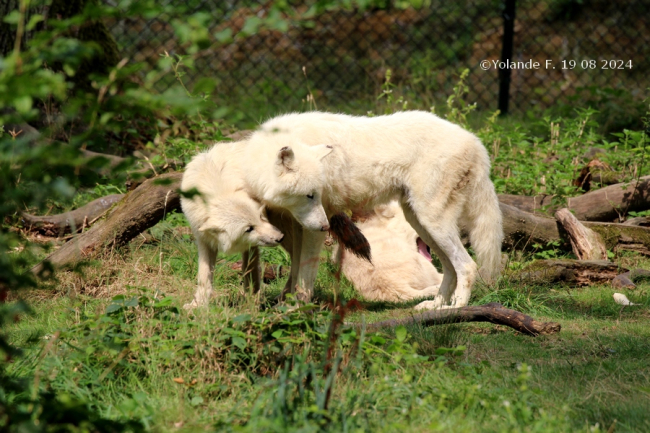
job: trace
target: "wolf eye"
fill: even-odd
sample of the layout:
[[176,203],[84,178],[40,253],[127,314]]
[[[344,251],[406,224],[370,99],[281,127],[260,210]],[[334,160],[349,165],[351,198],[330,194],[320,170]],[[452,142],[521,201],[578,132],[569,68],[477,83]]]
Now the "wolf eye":
[[252,232],[254,229],[254,225],[253,227],[252,225],[248,227],[245,232],[248,233]]
[[308,193],[307,198],[312,199],[314,199],[314,193],[310,194],[309,195]]

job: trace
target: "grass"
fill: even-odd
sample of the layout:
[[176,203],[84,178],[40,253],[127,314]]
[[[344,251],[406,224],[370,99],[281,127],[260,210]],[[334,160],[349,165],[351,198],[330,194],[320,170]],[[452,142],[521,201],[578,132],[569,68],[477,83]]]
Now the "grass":
[[[610,431],[647,431],[650,427],[650,372],[645,361],[650,353],[650,283],[644,282],[626,295],[640,306],[622,308],[613,302],[609,285],[578,289],[559,286],[516,287],[505,278],[496,290],[477,288],[472,304],[497,301],[545,321],[560,321],[564,330],[558,335],[529,338],[497,325],[471,323],[425,328],[416,326],[363,336],[351,331],[340,331],[331,360],[325,361],[331,315],[324,306],[335,298],[344,303],[356,296],[348,282],[336,280],[331,266],[323,262],[316,285],[318,308],[312,312],[280,312],[272,305],[284,282],[278,280],[265,289],[261,304],[244,292],[239,275],[227,265],[239,257],[223,257],[215,281],[219,293],[208,311],[191,315],[179,308],[193,296],[196,250],[174,215],[153,232],[163,239],[157,243],[140,245],[137,241],[86,269],[85,279],[65,275],[48,291],[31,292],[32,315],[22,317],[9,331],[11,343],[29,349],[9,367],[15,377],[32,373],[39,378],[39,385],[89,403],[109,419],[135,419],[153,431],[192,431],[203,429],[258,431],[314,430],[433,431]],[[408,315],[411,304],[362,303],[362,310],[349,312],[344,320],[369,322]],[[649,267],[650,261],[630,254],[618,259],[634,266]],[[276,250],[266,250],[262,256],[283,262]],[[340,373],[328,373],[327,366],[339,359]],[[319,395],[322,401],[330,388],[328,408],[319,410]],[[327,377],[336,377],[328,389]]]

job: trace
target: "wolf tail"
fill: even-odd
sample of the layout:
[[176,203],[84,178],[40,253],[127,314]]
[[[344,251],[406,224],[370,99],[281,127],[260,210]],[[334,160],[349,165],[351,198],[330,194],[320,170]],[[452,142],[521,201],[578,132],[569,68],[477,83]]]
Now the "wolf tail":
[[339,243],[358,257],[366,260],[371,263],[371,249],[368,241],[360,230],[345,213],[340,213],[330,217],[330,232],[332,235]]
[[466,213],[470,242],[477,256],[480,276],[487,282],[492,283],[497,279],[501,272],[501,249],[504,236],[503,232],[502,217],[498,199],[493,184],[489,178],[489,158],[486,162],[486,169],[475,185],[473,194],[466,204]]

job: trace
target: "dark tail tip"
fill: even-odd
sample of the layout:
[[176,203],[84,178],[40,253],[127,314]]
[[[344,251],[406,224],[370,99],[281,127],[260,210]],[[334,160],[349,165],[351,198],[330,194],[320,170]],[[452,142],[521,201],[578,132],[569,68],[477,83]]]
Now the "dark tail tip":
[[344,247],[358,257],[363,258],[372,264],[371,255],[371,248],[366,238],[359,229],[345,213],[340,213],[330,217],[330,232],[335,239]]

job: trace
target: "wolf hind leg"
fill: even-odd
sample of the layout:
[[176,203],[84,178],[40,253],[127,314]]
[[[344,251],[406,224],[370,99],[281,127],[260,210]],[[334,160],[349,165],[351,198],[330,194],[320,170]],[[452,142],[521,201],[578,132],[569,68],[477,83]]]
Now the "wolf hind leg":
[[410,286],[406,287],[399,288],[396,290],[399,301],[410,301],[416,299],[429,298],[437,295],[439,292],[440,284],[429,286],[423,289],[416,289]]
[[407,221],[411,224],[418,234],[439,258],[443,268],[443,280],[438,294],[433,301],[427,301],[417,306],[423,308],[439,308],[445,306],[451,306],[458,307],[467,305],[471,294],[471,288],[476,278],[476,265],[467,252],[461,242],[456,224],[457,214],[456,210],[451,206],[441,212],[420,212],[416,215],[415,211],[405,204],[404,210]]

